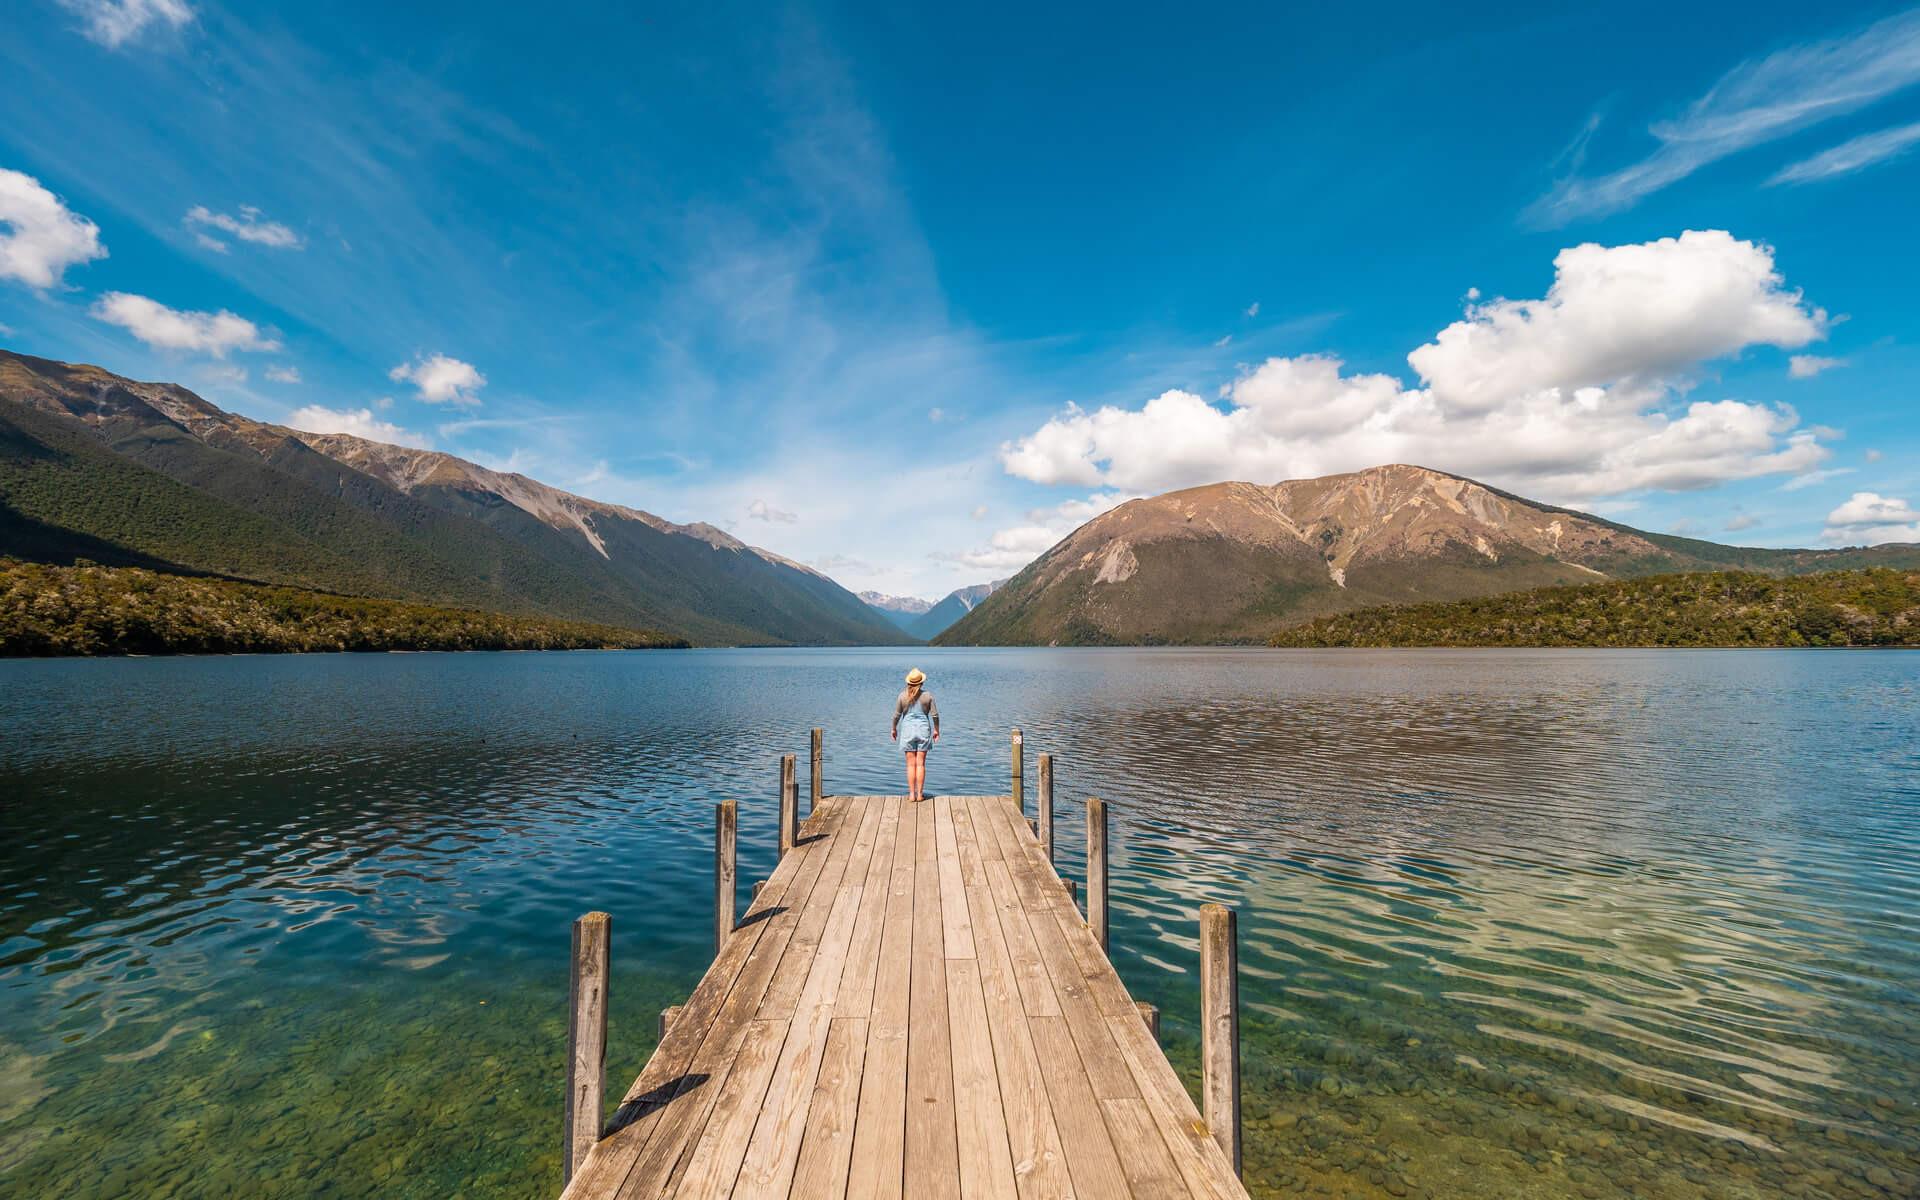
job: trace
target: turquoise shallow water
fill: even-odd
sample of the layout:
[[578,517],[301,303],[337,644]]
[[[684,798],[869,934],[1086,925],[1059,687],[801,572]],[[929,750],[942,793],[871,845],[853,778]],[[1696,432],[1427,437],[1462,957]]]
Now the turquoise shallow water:
[[740,799],[742,888],[773,864],[777,759],[826,726],[831,790],[900,790],[885,721],[908,658],[927,668],[946,723],[929,790],[1004,790],[1008,726],[1058,758],[1062,866],[1078,875],[1078,798],[1098,793],[1112,805],[1115,962],[1135,994],[1160,1004],[1169,1056],[1189,1075],[1196,1065],[1195,908],[1216,899],[1241,910],[1248,1180],[1255,1195],[1574,1197],[1915,1196],[1920,1179],[1920,657],[1898,653],[857,650],[0,662],[0,1196],[545,1196],[557,1190],[567,922],[591,907],[615,914],[611,1074],[620,1088],[650,1052],[657,1008],[684,998],[707,961],[712,799]]

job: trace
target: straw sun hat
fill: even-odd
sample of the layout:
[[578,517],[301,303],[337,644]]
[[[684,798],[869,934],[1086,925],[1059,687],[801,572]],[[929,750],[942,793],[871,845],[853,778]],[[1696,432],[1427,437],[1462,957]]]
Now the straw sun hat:
[[924,683],[926,675],[917,667],[910,670],[905,677],[905,682],[909,685],[916,685]]

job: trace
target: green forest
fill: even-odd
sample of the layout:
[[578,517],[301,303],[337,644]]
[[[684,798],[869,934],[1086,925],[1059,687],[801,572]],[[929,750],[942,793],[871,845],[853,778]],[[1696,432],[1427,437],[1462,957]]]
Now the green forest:
[[1714,572],[1659,576],[1587,585],[1545,588],[1454,602],[1374,608],[1315,621],[1281,631],[1269,643],[1279,647],[1609,647],[1823,647],[1920,645],[1920,572],[1875,567],[1781,578],[1745,572]]
[[0,558],[0,657],[144,654],[330,652],[334,651],[636,649],[686,646],[687,642],[656,632],[569,621],[514,616],[396,601],[349,597],[300,589],[158,573],[143,569],[88,565],[50,566]]

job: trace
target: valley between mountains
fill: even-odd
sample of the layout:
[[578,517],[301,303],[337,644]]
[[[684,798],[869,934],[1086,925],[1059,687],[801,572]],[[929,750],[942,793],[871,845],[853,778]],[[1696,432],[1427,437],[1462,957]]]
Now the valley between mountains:
[[0,558],[58,566],[86,563],[641,632],[633,644],[760,645],[1044,645],[1265,643],[1283,628],[1358,610],[1686,572],[1737,570],[1779,576],[1871,567],[1920,568],[1920,545],[1791,550],[1738,547],[1649,532],[1528,500],[1448,473],[1407,464],[1271,485],[1231,481],[1128,502],[1087,522],[1011,578],[961,588],[937,601],[849,591],[823,573],[703,523],[679,524],[445,454],[336,434],[313,434],[224,411],[177,384],[137,382],[101,369],[0,351]]

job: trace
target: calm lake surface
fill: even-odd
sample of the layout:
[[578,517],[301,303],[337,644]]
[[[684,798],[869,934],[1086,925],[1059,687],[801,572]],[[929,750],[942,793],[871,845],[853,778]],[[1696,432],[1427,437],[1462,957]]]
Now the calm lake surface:
[[1570,1197],[1914,1196],[1920,1193],[1920,656],[1895,652],[806,650],[0,662],[0,1196],[549,1197],[558,1191],[568,922],[594,907],[615,915],[610,1088],[617,1096],[651,1052],[657,1009],[685,998],[708,960],[713,799],[740,799],[742,891],[775,862],[777,758],[827,728],[829,791],[902,791],[886,721],[905,666],[925,666],[946,722],[929,790],[1004,792],[1009,726],[1055,757],[1064,873],[1082,876],[1081,797],[1100,794],[1113,808],[1114,961],[1136,996],[1159,1004],[1170,1057],[1197,1080],[1196,908],[1217,900],[1241,911],[1248,1183],[1255,1195]]

